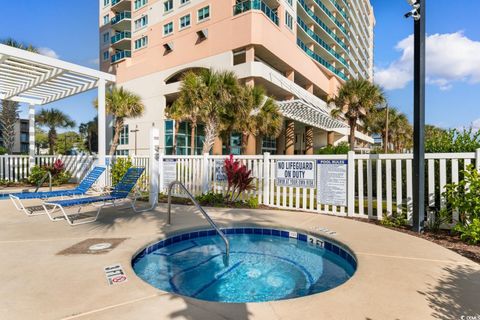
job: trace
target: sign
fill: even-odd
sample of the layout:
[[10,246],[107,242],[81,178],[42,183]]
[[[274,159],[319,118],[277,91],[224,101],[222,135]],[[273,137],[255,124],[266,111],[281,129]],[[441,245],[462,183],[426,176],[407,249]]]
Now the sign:
[[104,268],[104,271],[109,285],[113,285],[128,281],[127,280],[127,277],[120,264],[115,264],[117,265],[108,266]]
[[324,241],[316,237],[309,235],[307,237],[307,243],[312,246],[323,248],[324,246]]
[[276,163],[276,185],[281,186],[292,187],[296,187],[315,188],[315,161],[291,160],[278,160]]
[[317,160],[317,169],[318,173],[317,180],[317,199],[318,203],[322,204],[340,206],[347,206],[347,160]]
[[170,183],[176,180],[177,180],[176,173],[176,169],[177,159],[163,159],[163,171],[162,169],[163,175],[163,186],[168,187]]
[[215,166],[215,181],[218,182],[222,182],[227,181],[227,177],[224,168],[224,160],[220,159],[216,159],[214,164]]

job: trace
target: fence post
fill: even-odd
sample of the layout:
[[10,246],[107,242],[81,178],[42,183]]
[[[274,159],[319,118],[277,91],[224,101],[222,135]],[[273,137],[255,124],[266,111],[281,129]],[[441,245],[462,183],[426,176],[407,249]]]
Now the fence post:
[[160,151],[159,156],[159,192],[162,193],[164,192],[164,171],[163,173],[164,167],[164,151]]
[[203,155],[202,166],[203,164],[202,173],[202,193],[208,193],[210,189],[209,180],[210,175],[209,174],[209,155],[208,153],[204,153]]
[[353,151],[349,151],[347,155],[347,211],[347,216],[353,216],[355,209],[355,152]]
[[476,168],[479,172],[480,170],[480,148],[476,149],[475,155],[476,161]]
[[265,205],[269,205],[270,193],[270,153],[266,152],[263,155],[263,204]]

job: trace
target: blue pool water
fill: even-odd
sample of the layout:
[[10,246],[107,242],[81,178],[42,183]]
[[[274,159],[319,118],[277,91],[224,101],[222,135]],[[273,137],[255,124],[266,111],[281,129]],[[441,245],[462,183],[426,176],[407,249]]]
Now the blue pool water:
[[225,247],[221,238],[212,230],[197,231],[174,236],[149,246],[134,257],[132,264],[138,276],[158,289],[203,300],[235,303],[248,302],[260,302],[293,298],[321,292],[331,289],[345,282],[355,273],[356,261],[348,251],[330,241],[323,239],[313,239],[316,245],[312,245],[306,235],[288,232],[283,230],[252,228],[224,229],[230,242],[230,257],[228,266],[224,266],[223,257]]

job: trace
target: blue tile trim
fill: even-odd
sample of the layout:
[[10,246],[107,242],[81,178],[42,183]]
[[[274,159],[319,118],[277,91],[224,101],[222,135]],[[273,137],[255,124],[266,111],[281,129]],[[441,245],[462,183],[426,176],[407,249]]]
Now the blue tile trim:
[[[151,254],[159,249],[179,242],[207,236],[214,236],[217,234],[216,230],[207,230],[193,231],[191,232],[173,236],[150,245],[141,251],[132,258],[132,265],[136,264],[143,257],[148,254]],[[224,228],[220,230],[228,235],[239,234],[250,234],[270,236],[277,236],[285,238],[289,238],[289,231],[276,229],[247,227],[248,228]],[[357,260],[345,249],[328,240],[324,239],[324,249],[336,255],[345,260],[355,269],[357,268]],[[306,234],[298,233],[296,240],[306,242],[308,238]]]

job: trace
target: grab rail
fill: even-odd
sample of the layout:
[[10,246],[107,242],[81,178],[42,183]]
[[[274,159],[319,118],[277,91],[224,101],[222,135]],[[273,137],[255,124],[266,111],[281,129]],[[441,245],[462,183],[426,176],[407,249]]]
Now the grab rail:
[[227,238],[223,232],[222,232],[205,211],[195,199],[192,194],[188,191],[182,182],[177,180],[172,182],[168,185],[168,217],[167,224],[171,226],[171,192],[174,185],[179,185],[185,192],[197,208],[203,215],[210,224],[216,231],[220,236],[224,242],[226,249],[226,253],[224,261],[225,264],[228,265],[230,246],[229,242]]
[[52,176],[50,171],[46,171],[48,172],[45,174],[37,185],[37,186],[34,192],[37,192],[41,186],[42,186],[48,176],[49,180],[49,190],[51,193],[52,189]]

